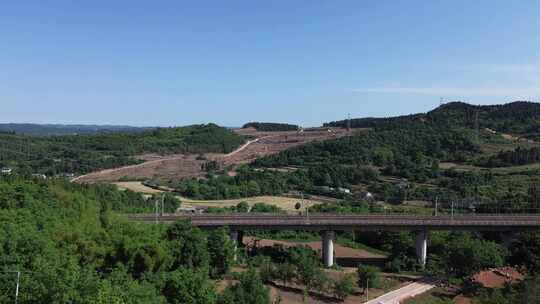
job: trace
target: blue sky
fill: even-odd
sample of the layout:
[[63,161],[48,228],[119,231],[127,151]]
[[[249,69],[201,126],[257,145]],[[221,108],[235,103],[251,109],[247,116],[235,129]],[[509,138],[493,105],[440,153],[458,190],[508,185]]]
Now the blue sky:
[[427,111],[438,105],[440,98],[480,104],[503,103],[515,100],[540,100],[540,41],[538,37],[540,1],[344,1],[135,1],[53,1],[3,1],[0,5],[0,122],[125,124],[165,126],[212,122],[228,126],[238,126],[248,121],[264,121],[289,122],[312,126],[346,117],[387,116]]

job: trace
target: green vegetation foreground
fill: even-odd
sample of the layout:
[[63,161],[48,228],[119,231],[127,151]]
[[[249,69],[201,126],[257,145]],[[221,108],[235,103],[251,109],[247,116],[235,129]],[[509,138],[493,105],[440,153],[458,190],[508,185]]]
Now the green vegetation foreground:
[[[0,303],[15,303],[15,294],[17,271],[21,271],[18,303],[215,303],[222,298],[216,291],[212,278],[217,278],[227,272],[232,262],[233,247],[224,228],[208,234],[183,221],[169,226],[140,224],[127,222],[113,213],[112,208],[122,212],[133,208],[124,193],[105,186],[86,186],[71,184],[61,180],[45,181],[27,180],[16,177],[0,178]],[[245,292],[240,285],[226,291],[226,299],[235,299],[239,293]],[[252,276],[249,283],[263,285],[257,276]]]

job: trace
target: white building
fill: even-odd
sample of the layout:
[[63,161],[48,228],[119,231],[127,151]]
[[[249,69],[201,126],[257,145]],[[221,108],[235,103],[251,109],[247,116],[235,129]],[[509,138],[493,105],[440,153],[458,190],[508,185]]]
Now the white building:
[[8,175],[12,173],[12,169],[7,167],[5,167],[1,169],[1,173],[4,174],[8,174]]

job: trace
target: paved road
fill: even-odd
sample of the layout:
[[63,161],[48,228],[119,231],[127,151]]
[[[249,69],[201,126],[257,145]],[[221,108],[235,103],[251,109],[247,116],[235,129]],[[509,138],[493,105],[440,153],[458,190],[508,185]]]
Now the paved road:
[[364,303],[367,304],[398,304],[402,301],[411,297],[418,295],[427,291],[435,287],[435,282],[431,281],[424,280],[424,281],[415,282],[398,289],[385,294],[377,298],[376,298]]

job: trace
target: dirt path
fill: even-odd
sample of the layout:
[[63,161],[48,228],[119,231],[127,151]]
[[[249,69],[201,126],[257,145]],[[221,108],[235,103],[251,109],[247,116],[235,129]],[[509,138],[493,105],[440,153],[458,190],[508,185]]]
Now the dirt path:
[[247,148],[250,145],[257,142],[262,139],[271,137],[273,136],[263,136],[265,137],[255,138],[257,139],[247,141],[247,142],[240,147],[233,151],[223,156],[224,158],[233,156]]

